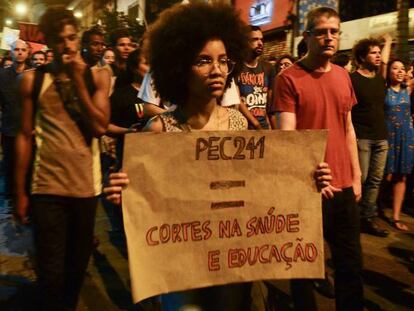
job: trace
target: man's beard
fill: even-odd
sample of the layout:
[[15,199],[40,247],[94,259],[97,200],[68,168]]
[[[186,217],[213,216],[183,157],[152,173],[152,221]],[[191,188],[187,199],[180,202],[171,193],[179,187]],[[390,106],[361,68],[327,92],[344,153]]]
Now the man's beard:
[[256,48],[251,52],[253,53],[253,57],[255,58],[260,57],[263,53],[263,48],[260,49]]

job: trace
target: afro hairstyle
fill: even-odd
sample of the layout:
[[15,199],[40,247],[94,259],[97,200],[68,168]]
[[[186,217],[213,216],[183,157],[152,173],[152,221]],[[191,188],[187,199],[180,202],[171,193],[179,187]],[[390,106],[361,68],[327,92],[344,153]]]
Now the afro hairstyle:
[[230,5],[197,3],[188,5],[177,4],[163,12],[155,23],[149,29],[147,34],[149,62],[155,87],[161,98],[177,105],[184,103],[187,98],[191,68],[198,54],[209,40],[221,40],[224,44],[228,57],[235,62],[235,68],[228,76],[226,88],[230,83],[231,79],[239,74],[247,55],[250,29],[239,17],[239,15]]

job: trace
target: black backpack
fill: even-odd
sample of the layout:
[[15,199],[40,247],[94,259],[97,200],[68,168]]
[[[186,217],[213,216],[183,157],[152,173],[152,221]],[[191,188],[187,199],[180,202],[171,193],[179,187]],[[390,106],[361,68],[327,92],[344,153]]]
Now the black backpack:
[[[46,73],[53,72],[53,64],[47,64],[39,66],[35,69],[35,73],[32,92],[33,112],[33,128],[35,125],[35,118],[38,107],[38,101],[40,93],[43,83],[44,77]],[[93,80],[92,72],[90,67],[88,67],[84,74],[85,81],[89,94],[93,95],[96,90],[96,87]],[[92,139],[92,135],[87,132],[85,124],[78,118],[74,119],[78,125],[80,129],[83,134],[88,145],[90,144]]]
[[[43,83],[44,77],[46,73],[53,72],[52,67],[50,64],[45,64],[47,65],[42,65],[36,68],[35,71],[34,81],[33,86],[32,99],[34,107],[34,112],[38,111],[37,110],[38,104],[38,100]],[[90,67],[88,67],[88,68],[85,72],[85,80],[89,93],[89,94],[93,94],[96,90],[96,88],[93,79],[92,73]]]

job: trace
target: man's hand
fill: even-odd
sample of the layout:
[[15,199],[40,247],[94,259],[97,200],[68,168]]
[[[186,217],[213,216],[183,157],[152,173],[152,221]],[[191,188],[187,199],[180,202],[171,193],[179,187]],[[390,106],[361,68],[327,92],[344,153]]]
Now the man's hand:
[[329,185],[321,190],[321,192],[322,196],[326,199],[332,199],[334,197],[335,193],[343,191],[341,189],[334,187],[331,185]]
[[323,198],[329,199],[333,198],[336,192],[338,192],[343,191],[340,189],[332,186],[330,183],[332,179],[331,170],[328,164],[324,162],[320,163],[319,163],[314,173],[314,177],[315,183],[318,189],[322,194]]
[[261,123],[257,121],[257,122],[252,125],[254,126],[256,130],[262,130],[263,128],[261,124],[259,124]]
[[69,51],[68,53],[62,55],[63,63],[67,65],[66,66],[68,73],[71,77],[79,77],[83,79],[83,76],[88,66],[83,59],[81,54],[80,51],[74,52]]
[[17,221],[22,224],[25,225],[29,223],[29,219],[27,215],[28,214],[29,200],[28,196],[25,194],[16,195],[16,196],[14,200],[14,216]]
[[355,195],[355,199],[357,203],[358,202],[361,200],[362,193],[361,184],[361,179],[359,178],[355,180],[354,180],[352,185],[353,191]]
[[120,205],[122,200],[122,190],[126,188],[129,183],[129,180],[127,174],[122,172],[117,172],[119,173],[111,173],[109,176],[109,185],[108,185],[103,188],[103,192],[105,193],[106,197],[107,200],[117,205]]

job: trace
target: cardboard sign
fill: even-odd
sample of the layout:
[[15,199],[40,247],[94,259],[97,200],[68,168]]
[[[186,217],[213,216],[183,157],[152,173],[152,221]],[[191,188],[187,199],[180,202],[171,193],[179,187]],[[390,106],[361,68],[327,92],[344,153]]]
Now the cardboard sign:
[[11,44],[17,40],[18,38],[19,40],[19,35],[20,31],[16,29],[14,29],[7,27],[3,27],[3,34],[1,40],[0,49],[6,50],[10,50],[11,48]]
[[324,159],[326,131],[230,131],[222,132],[160,133],[146,133],[127,135],[125,140],[124,171],[128,173],[130,183],[123,194],[124,222],[128,244],[129,264],[134,301],[139,301],[158,294],[229,283],[268,279],[305,278],[324,278],[324,260],[322,230],[321,195],[317,192],[312,176],[317,164]]

